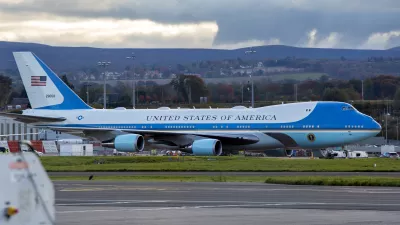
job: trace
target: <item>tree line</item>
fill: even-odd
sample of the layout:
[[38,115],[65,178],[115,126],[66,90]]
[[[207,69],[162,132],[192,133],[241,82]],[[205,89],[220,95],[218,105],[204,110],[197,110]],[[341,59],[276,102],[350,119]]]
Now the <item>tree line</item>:
[[[328,77],[324,76],[317,80],[306,80],[301,82],[294,80],[286,80],[278,82],[273,82],[267,78],[254,82],[254,99],[256,103],[263,104],[276,101],[283,102],[304,101],[339,101],[348,102],[364,100],[369,101],[386,100],[390,100],[390,107],[394,110],[400,110],[400,77],[387,75],[383,75],[363,80],[354,79],[348,80],[332,79]],[[136,104],[140,105],[157,104],[200,104],[202,97],[206,97],[209,104],[223,104],[227,103],[236,104],[245,104],[251,102],[251,84],[250,80],[246,82],[237,82],[233,80],[229,83],[205,83],[201,77],[189,75],[179,75],[168,84],[160,85],[153,83],[137,82],[135,86]],[[117,106],[128,107],[132,107],[133,83],[129,82],[120,82],[115,86],[107,85],[108,104]],[[79,90],[75,90],[83,100],[87,100],[87,92],[89,92],[89,103],[94,103],[101,104],[103,95],[103,84],[92,84],[88,87],[82,85]]]
[[[318,80],[310,80],[300,81],[287,79],[279,82],[271,81],[268,77],[254,81],[254,100],[257,102],[280,101],[320,101],[342,101],[344,102],[362,100],[400,100],[400,77],[389,75],[382,75],[362,80],[356,79],[344,80],[331,78],[327,76],[323,76]],[[207,102],[212,103],[242,103],[251,101],[251,81],[240,82],[233,80],[223,83],[205,83],[201,77],[192,75],[185,75],[181,74],[172,79],[170,83],[163,85],[159,85],[154,82],[136,81],[136,85],[131,82],[120,82],[114,86],[107,84],[106,88],[108,101],[113,104],[125,107],[132,105],[133,87],[135,87],[137,104],[149,104],[153,102],[167,103],[194,104],[200,103],[202,97],[207,97]],[[101,103],[103,95],[103,84],[89,83],[88,87],[84,84],[79,85],[73,84],[68,80],[67,76],[64,75],[60,78],[83,99],[91,104],[96,103]],[[9,77],[0,74],[0,104],[4,105],[8,103],[15,97],[26,97],[26,93],[23,88],[15,86]],[[395,109],[400,109],[400,105],[396,101],[392,104]]]

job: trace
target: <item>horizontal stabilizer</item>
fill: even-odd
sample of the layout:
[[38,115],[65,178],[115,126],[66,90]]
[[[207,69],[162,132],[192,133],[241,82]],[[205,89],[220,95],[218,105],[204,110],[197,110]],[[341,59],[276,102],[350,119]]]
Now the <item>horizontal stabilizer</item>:
[[25,123],[31,123],[50,122],[59,122],[64,121],[67,119],[63,117],[46,117],[40,116],[26,115],[14,113],[0,113],[0,116],[2,116],[14,119],[14,120]]

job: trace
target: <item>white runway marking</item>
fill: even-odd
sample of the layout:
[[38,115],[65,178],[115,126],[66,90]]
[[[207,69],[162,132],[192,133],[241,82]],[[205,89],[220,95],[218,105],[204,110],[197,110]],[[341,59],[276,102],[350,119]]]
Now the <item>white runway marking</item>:
[[271,206],[284,205],[282,204],[278,204],[273,203],[269,204],[260,204],[240,205],[224,205],[204,206],[191,206],[171,207],[161,207],[143,208],[139,208],[111,209],[88,210],[70,211],[61,211],[55,212],[60,214],[73,213],[79,213],[100,212],[107,212],[136,211],[153,211],[166,210],[185,209],[189,209],[210,208],[222,208],[237,207],[241,207],[262,206]]
[[[160,200],[148,201],[142,201],[132,200],[124,201],[106,200],[92,200],[98,202],[88,202],[74,203],[60,204],[56,204],[56,206],[76,206],[95,205],[102,205],[119,204],[123,204],[142,203],[165,203],[169,201]],[[72,200],[75,201],[82,201],[80,200]]]
[[[76,206],[99,205],[106,205],[121,204],[125,204],[156,203],[194,203],[198,204],[211,203],[219,203],[224,205],[220,205],[202,206],[189,206],[192,207],[210,207],[214,208],[219,207],[243,207],[254,206],[289,205],[340,205],[353,206],[351,205],[358,206],[396,206],[400,207],[400,203],[376,203],[378,204],[370,203],[336,203],[314,202],[264,202],[242,201],[195,201],[173,200],[153,200],[149,201],[127,200],[123,201],[107,200],[93,200],[93,202],[89,202],[61,204],[56,204],[56,206]],[[235,205],[225,205],[225,203],[231,203]],[[74,201],[80,201],[78,200],[71,200]]]
[[346,203],[314,203],[294,202],[276,203],[270,202],[272,203],[264,203],[242,204],[216,205],[212,205],[206,206],[208,205],[200,206],[202,205],[195,206],[191,206],[169,207],[163,207],[141,208],[128,208],[120,209],[122,208],[114,209],[109,209],[87,210],[61,211],[56,212],[59,214],[78,213],[103,212],[107,212],[136,211],[154,211],[167,210],[186,209],[190,209],[213,208],[221,208],[244,207],[252,207],[275,206],[282,206],[305,205],[344,205],[367,206],[400,206],[400,204],[380,204]]
[[59,214],[76,213],[80,213],[99,212],[112,212],[131,211],[151,211],[162,210],[179,209],[183,209],[187,207],[165,207],[163,208],[136,208],[118,209],[109,209],[89,210],[71,211],[61,211],[55,212]]
[[[96,199],[90,200],[72,199],[55,199],[58,201],[68,201],[85,202],[118,202],[118,200],[112,200]],[[146,203],[157,202],[167,202],[171,200],[121,200],[119,201],[130,202]]]

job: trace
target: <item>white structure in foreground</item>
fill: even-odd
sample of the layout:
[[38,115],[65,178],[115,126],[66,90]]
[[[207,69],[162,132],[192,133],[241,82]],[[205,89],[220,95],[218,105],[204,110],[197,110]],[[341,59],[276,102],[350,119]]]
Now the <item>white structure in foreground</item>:
[[18,154],[0,154],[0,178],[3,192],[0,196],[0,200],[3,205],[2,212],[0,216],[0,224],[9,225],[32,225],[55,224],[55,192],[53,184],[49,178],[39,159],[34,153],[29,152]]

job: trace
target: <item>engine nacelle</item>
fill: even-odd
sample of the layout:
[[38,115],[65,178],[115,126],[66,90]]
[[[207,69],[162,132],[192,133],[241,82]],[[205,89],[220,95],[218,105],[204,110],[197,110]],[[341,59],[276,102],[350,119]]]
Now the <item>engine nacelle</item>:
[[218,156],[222,154],[222,144],[219,140],[213,139],[203,139],[199,140],[195,140],[192,144],[192,153],[197,156]]
[[283,149],[277,149],[275,150],[267,150],[263,152],[268,156],[277,157],[287,157],[292,155],[293,154],[293,150]]
[[102,145],[105,147],[109,147],[114,148],[118,151],[123,152],[130,152],[143,151],[145,142],[143,136],[136,134],[122,134],[124,135],[119,135],[115,137],[113,143],[103,143]]

